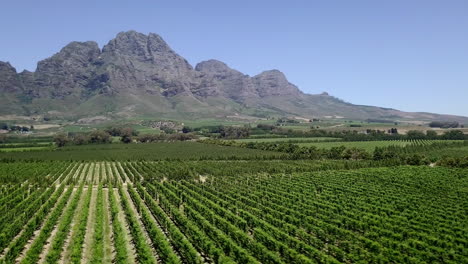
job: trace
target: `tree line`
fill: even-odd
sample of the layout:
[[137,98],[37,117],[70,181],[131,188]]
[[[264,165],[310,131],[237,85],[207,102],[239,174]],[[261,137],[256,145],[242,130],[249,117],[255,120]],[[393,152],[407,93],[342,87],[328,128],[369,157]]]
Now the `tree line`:
[[140,134],[132,128],[128,127],[110,127],[103,130],[97,130],[87,133],[59,133],[54,136],[53,141],[57,147],[62,147],[68,145],[76,145],[99,144],[107,144],[113,142],[113,137],[120,137],[119,141],[127,144],[136,142],[143,143],[147,143],[163,141],[184,141],[198,138],[195,134],[191,133],[159,134]]
[[[304,159],[321,160],[325,159],[334,160],[363,160],[388,161],[392,164],[423,165],[427,165],[434,161],[422,153],[439,149],[468,146],[468,141],[449,143],[434,143],[426,145],[393,146],[381,147],[376,147],[373,152],[369,152],[363,149],[355,147],[338,146],[327,149],[314,146],[300,146],[294,143],[278,142],[241,142],[212,139],[206,139],[201,142],[226,146],[232,146],[270,151],[282,152],[288,154],[290,159]],[[463,164],[464,160],[455,160],[450,164]]]
[[287,137],[331,137],[340,138],[344,141],[366,141],[389,140],[411,140],[418,139],[425,140],[423,139],[432,140],[468,140],[468,135],[466,135],[460,130],[453,130],[445,131],[443,134],[439,135],[433,130],[423,131],[415,130],[411,130],[404,134],[399,134],[397,128],[392,128],[387,131],[381,130],[367,129],[364,134],[354,130],[330,131],[317,129],[307,130],[308,131],[300,130],[287,129],[271,125],[263,124],[259,124],[256,128],[272,134]]

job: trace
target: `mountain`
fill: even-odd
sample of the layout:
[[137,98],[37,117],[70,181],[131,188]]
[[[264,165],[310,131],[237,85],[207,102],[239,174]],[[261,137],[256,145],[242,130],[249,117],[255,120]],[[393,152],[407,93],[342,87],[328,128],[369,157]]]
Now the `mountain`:
[[133,31],[120,33],[100,50],[96,41],[72,42],[51,57],[39,62],[34,72],[24,71],[19,73],[7,62],[0,62],[0,98],[2,102],[0,109],[0,115],[35,115],[71,119],[99,117],[115,119],[142,117],[184,119],[203,118],[231,119],[236,118],[246,119],[258,117],[283,116],[310,118],[322,118],[327,117],[361,119],[422,120],[447,120],[468,123],[468,117],[422,113],[411,113],[380,107],[352,105],[325,93],[316,95],[305,94],[296,86],[288,81],[285,75],[278,70],[269,70],[252,77],[231,68],[221,61],[211,60],[200,62],[194,67],[178,54],[158,35],[151,33],[147,35]]

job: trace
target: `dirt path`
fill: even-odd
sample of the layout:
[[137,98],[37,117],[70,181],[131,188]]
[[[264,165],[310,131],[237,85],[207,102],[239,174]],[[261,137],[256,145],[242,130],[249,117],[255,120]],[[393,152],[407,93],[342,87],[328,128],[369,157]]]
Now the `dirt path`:
[[77,179],[77,182],[81,182],[85,180],[86,178],[86,173],[89,168],[90,164],[91,163],[87,163],[82,166],[84,166],[83,169]]
[[95,163],[90,163],[90,168],[87,174],[85,179],[86,183],[87,184],[91,183],[94,184],[93,179],[94,181],[94,173],[95,167]]
[[101,181],[102,183],[106,183],[108,182],[108,178],[106,169],[106,165],[105,162],[101,162],[100,165],[102,177],[101,176]]
[[125,229],[126,238],[127,244],[126,242],[128,255],[129,256],[128,263],[132,263],[132,264],[136,263],[136,259],[135,258],[136,254],[134,246],[133,247],[130,231],[124,214],[123,209],[121,206],[121,198],[116,187],[113,192],[114,192],[118,209],[119,211],[118,215],[118,219],[120,223],[123,223],[124,231]]
[[[113,176],[111,164],[108,162],[105,163],[106,168],[106,172],[108,183],[111,182],[113,183],[114,179],[114,176]],[[118,182],[118,179],[117,180]]]
[[73,233],[72,231],[79,220],[81,210],[83,209],[84,205],[85,198],[87,194],[88,188],[85,186],[83,190],[77,209],[76,207],[76,212],[72,220],[69,230],[70,230],[64,244],[64,250],[62,253],[61,259],[58,263],[64,264],[69,263],[70,259],[70,255],[71,253],[69,249],[69,244],[70,246],[72,235],[73,237]]
[[[40,226],[37,230],[35,230],[32,236],[26,244],[21,253],[16,260],[16,263],[18,263],[22,261],[22,260],[25,256],[27,252],[30,248],[39,235],[44,225],[49,219],[52,214],[56,209],[57,205],[63,200],[66,192],[67,192],[68,188],[66,186],[58,199],[47,215],[42,221],[41,225]],[[67,203],[69,204],[69,200]]]
[[43,263],[45,262],[45,258],[51,246],[51,244],[58,230],[59,225],[63,219],[65,214],[70,207],[72,202],[76,195],[78,195],[77,190],[78,189],[74,188],[73,192],[69,198],[69,200],[55,226],[51,234],[47,240],[39,257],[38,263]]
[[109,189],[104,187],[103,191],[104,201],[103,200],[104,210],[104,257],[103,262],[106,263],[111,263],[114,258],[114,250],[112,238],[112,225],[110,219],[110,211],[108,199],[109,193]]
[[93,187],[90,204],[89,209],[89,213],[87,221],[86,231],[83,246],[82,259],[81,257],[82,263],[89,263],[91,260],[92,256],[93,242],[94,233],[95,221],[96,213],[97,191],[98,193],[97,187]]
[[152,252],[156,259],[159,259],[159,257],[155,249],[144,225],[142,221],[141,220],[141,216],[138,212],[135,206],[133,201],[130,196],[128,192],[128,186],[123,186],[123,193],[128,201],[131,209],[138,220],[138,223],[142,230],[145,237],[146,242],[150,247]]
[[101,169],[101,162],[97,162],[99,163],[95,163],[94,181],[94,185],[95,184],[97,185],[103,181],[103,175]]

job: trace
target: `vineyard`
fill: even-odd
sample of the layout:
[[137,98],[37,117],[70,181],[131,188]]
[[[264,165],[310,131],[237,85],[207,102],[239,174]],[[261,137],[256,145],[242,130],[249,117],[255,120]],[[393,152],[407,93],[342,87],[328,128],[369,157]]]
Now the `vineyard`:
[[443,263],[468,263],[468,174],[462,169],[421,166],[409,166],[370,168],[376,164],[367,162],[335,161],[331,162],[279,161],[203,161],[118,162],[114,161],[84,162],[59,161],[49,162],[13,162],[0,164],[0,263]]
[[463,141],[451,140],[389,140],[385,141],[368,141],[346,142],[318,142],[298,143],[299,146],[305,147],[309,147],[314,146],[320,148],[324,148],[329,149],[329,148],[342,146],[349,147],[354,147],[362,149],[369,151],[373,151],[377,147],[400,146],[398,147],[413,146],[425,146],[430,145],[436,143],[440,143],[444,142],[445,143],[461,142]]
[[60,160],[69,161],[86,160],[90,161],[99,160],[155,160],[178,159],[250,159],[279,158],[283,154],[276,152],[266,151],[232,147],[228,147],[198,143],[199,142],[160,142],[156,143],[136,144],[100,144],[92,145],[70,146],[58,149],[51,149],[32,151],[2,152],[0,149],[0,159],[31,160]]

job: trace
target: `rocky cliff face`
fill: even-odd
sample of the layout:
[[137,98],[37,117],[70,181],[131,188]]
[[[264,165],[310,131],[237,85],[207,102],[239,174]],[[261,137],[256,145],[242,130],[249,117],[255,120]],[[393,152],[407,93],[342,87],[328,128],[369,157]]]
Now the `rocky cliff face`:
[[194,69],[185,59],[172,50],[166,42],[158,35],[151,33],[147,35],[133,31],[120,33],[100,50],[97,43],[92,41],[84,42],[73,42],[64,47],[60,52],[38,63],[37,69],[34,73],[26,72],[18,74],[12,66],[4,62],[0,65],[1,81],[0,87],[8,92],[21,91],[35,98],[46,98],[63,99],[69,96],[86,99],[97,94],[111,94],[125,93],[157,95],[168,97],[181,95],[204,98],[212,96],[221,96],[240,102],[248,99],[288,94],[295,95],[300,94],[299,90],[288,82],[283,74],[278,71],[268,71],[252,78],[240,72],[230,68],[225,63],[214,60],[210,60],[199,63]]
[[96,42],[73,42],[64,47],[61,51],[51,57],[39,62],[36,70],[32,76],[24,73],[25,85],[25,89],[32,89],[35,97],[49,97],[61,99],[71,95],[75,95],[80,96],[85,95],[92,86],[95,72],[97,65],[97,61],[101,52]]
[[150,94],[156,94],[160,93],[164,96],[174,96],[182,93],[189,94],[191,88],[197,86],[197,82],[193,68],[186,60],[173,51],[161,37],[155,34],[146,35],[133,31],[120,33],[103,48],[101,57],[103,70],[109,75],[109,85],[114,91],[131,90],[143,90]]
[[277,70],[270,70],[251,77],[240,72],[217,60],[202,61],[194,68],[182,57],[172,50],[168,44],[158,35],[151,33],[147,35],[133,31],[120,33],[100,50],[96,42],[72,42],[50,58],[40,61],[35,72],[24,71],[19,73],[8,63],[0,61],[0,90],[4,102],[0,109],[0,114],[38,114],[50,111],[70,116],[80,115],[111,115],[117,112],[126,116],[143,114],[148,115],[163,115],[167,113],[180,113],[184,116],[209,115],[220,117],[241,114],[244,108],[247,114],[256,113],[260,115],[290,115],[313,116],[337,115],[356,118],[380,118],[385,115],[398,116],[400,111],[377,108],[365,108],[348,104],[327,95],[305,95],[294,85],[289,82],[284,74]]
[[288,95],[293,96],[300,96],[302,93],[296,86],[288,82],[285,75],[281,72],[277,70],[271,70],[269,71],[265,71],[260,74],[253,77],[253,81],[257,89],[257,91],[260,97],[271,96],[284,96]]
[[[201,85],[202,89],[210,88],[212,92],[208,93],[210,95],[221,95],[227,97],[236,101],[241,102],[248,98],[258,98],[259,96],[257,90],[249,76],[242,73],[229,67],[224,63],[216,60],[210,60],[199,63],[194,69],[202,74],[202,79],[207,85]],[[195,93],[199,96],[204,94]]]
[[1,62],[0,60],[0,92],[3,93],[16,93],[21,91],[21,82],[14,67],[11,66],[10,63],[6,62]]

